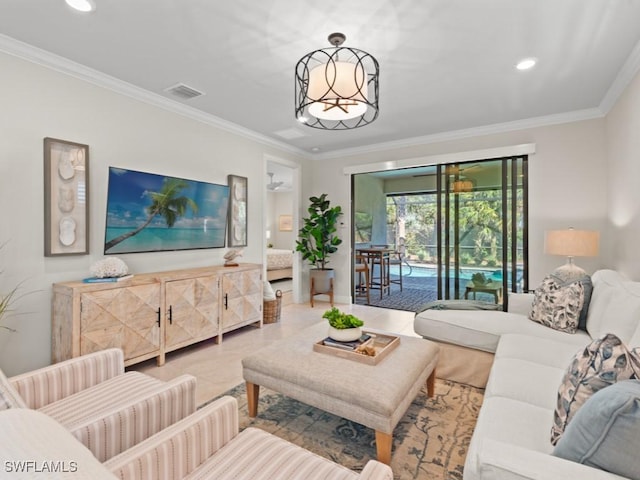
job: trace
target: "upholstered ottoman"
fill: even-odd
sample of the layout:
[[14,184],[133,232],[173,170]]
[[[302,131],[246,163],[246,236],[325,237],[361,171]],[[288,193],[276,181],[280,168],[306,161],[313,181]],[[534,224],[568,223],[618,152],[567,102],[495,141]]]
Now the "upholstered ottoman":
[[256,416],[260,385],[279,392],[307,404],[361,424],[375,430],[378,461],[390,464],[393,431],[398,422],[426,382],[429,396],[433,396],[433,385],[439,349],[436,344],[424,339],[400,336],[400,344],[376,365],[369,365],[348,359],[314,351],[313,345],[327,336],[328,327],[325,321],[302,331],[297,335],[273,343],[242,360],[244,378],[247,383],[248,406],[250,416]]

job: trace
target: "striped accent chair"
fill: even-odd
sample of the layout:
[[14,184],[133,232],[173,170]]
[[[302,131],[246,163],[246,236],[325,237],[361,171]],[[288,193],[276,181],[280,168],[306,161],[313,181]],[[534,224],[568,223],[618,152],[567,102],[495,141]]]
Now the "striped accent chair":
[[121,480],[158,479],[162,480],[197,479],[295,480],[346,480],[350,479],[393,480],[393,475],[390,467],[375,460],[370,460],[360,474],[257,428],[249,427],[239,433],[237,401],[233,397],[225,396],[200,409],[195,413],[121,454],[107,461],[104,465]]
[[[98,460],[105,461],[193,413],[196,409],[195,393],[196,379],[190,375],[182,375],[170,381],[165,382],[137,372],[125,372],[123,354],[120,349],[108,349],[71,359],[33,371],[9,378],[3,389],[13,391],[13,396],[5,394],[5,399],[12,398],[11,402],[0,402],[0,408],[26,408],[40,411],[55,420],[69,431],[92,452]],[[4,376],[0,374],[0,384]]]
[[238,433],[238,405],[233,397],[222,397],[117,456],[101,464],[74,436],[50,417],[34,410],[16,408],[0,411],[0,431],[12,441],[0,442],[0,455],[6,472],[19,474],[16,478],[41,478],[43,471],[52,472],[46,478],[118,479],[161,480],[203,479],[216,480],[342,480],[350,479],[375,480],[393,480],[391,467],[371,459],[360,473],[353,471],[261,430],[252,427]]

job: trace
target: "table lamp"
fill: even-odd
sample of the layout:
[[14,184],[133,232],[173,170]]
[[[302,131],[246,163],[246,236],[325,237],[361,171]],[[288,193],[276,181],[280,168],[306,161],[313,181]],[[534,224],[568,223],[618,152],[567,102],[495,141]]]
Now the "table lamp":
[[545,237],[545,245],[544,250],[546,254],[567,256],[567,263],[557,269],[554,273],[558,274],[567,279],[576,279],[586,275],[586,271],[574,264],[573,257],[592,257],[598,255],[599,245],[599,231],[576,230],[571,228],[563,230],[547,231]]

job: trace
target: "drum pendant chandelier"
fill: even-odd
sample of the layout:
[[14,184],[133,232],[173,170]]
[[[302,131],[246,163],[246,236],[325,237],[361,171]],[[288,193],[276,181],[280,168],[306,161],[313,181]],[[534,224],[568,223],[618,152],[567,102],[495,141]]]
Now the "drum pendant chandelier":
[[375,58],[361,50],[341,46],[347,37],[340,33],[333,33],[327,38],[334,47],[314,51],[301,58],[295,67],[295,115],[299,121],[313,128],[332,130],[354,129],[369,124],[377,118],[379,111],[378,105],[379,65]]

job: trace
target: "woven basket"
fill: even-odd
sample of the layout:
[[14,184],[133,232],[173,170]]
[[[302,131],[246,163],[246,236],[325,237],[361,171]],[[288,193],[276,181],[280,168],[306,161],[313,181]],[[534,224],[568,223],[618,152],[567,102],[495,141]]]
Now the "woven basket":
[[263,311],[263,323],[268,324],[278,322],[280,319],[281,311],[282,291],[277,289],[275,293],[276,297],[274,300],[264,300]]

